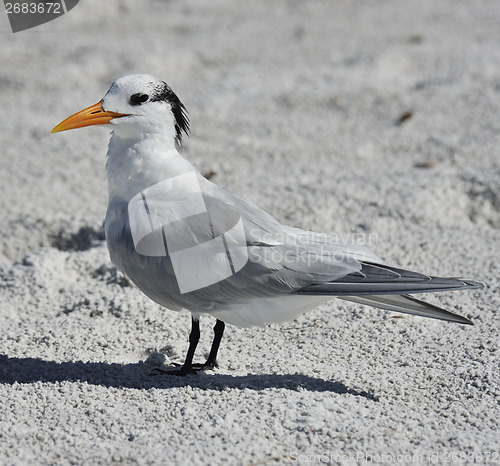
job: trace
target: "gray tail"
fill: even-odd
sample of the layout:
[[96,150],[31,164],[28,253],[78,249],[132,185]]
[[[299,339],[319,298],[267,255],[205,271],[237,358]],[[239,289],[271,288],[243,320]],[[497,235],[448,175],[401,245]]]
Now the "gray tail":
[[383,309],[467,324],[473,323],[465,318],[411,297],[407,293],[421,293],[477,289],[485,286],[477,281],[454,278],[433,277],[410,271],[378,264],[362,263],[361,270],[331,282],[315,283],[296,291],[297,294],[336,296],[346,300],[369,305]]
[[352,296],[342,296],[341,299],[392,311],[415,315],[424,317],[437,319],[464,324],[474,325],[469,319],[445,310],[436,306],[417,299],[408,295],[403,295],[391,294],[389,295],[374,295]]

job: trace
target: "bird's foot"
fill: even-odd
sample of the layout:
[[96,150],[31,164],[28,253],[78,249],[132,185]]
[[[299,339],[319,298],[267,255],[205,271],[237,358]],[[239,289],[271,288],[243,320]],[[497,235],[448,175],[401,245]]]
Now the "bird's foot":
[[207,361],[206,363],[196,363],[189,366],[181,365],[176,363],[172,363],[172,365],[178,367],[177,369],[167,369],[156,368],[152,369],[151,375],[156,375],[163,374],[167,375],[184,376],[199,373],[197,372],[208,370],[212,370],[218,366],[216,362],[211,362]]
[[153,376],[162,374],[163,375],[185,376],[193,374],[195,374],[198,372],[195,368],[191,367],[181,366],[178,364],[174,364],[174,366],[178,366],[180,368],[168,370],[160,368],[153,368],[150,375]]
[[192,366],[195,370],[199,371],[212,370],[219,367],[216,361],[212,362],[211,361],[207,361],[204,363],[198,363],[192,364]]

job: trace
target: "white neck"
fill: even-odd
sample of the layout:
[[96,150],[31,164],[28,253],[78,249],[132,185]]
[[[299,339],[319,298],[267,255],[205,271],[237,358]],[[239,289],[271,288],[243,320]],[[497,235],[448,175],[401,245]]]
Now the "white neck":
[[170,135],[164,135],[158,132],[144,133],[139,137],[130,138],[130,132],[117,131],[122,128],[116,128],[113,132],[108,148],[106,168],[108,180],[109,194],[109,201],[110,205],[116,202],[127,202],[139,192],[155,184],[177,175],[191,171],[197,172],[194,166],[180,155],[175,146],[175,139]]

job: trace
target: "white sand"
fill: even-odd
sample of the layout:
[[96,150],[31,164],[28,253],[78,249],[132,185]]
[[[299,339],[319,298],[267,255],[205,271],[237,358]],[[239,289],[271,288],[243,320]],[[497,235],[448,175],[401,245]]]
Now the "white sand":
[[[1,172],[0,313],[0,464],[274,464],[280,462],[352,464],[370,456],[373,463],[437,464],[465,458],[499,462],[500,378],[499,374],[500,180],[500,4],[497,0],[263,1],[192,1],[83,0],[68,15],[32,30],[11,34],[6,15],[0,15]],[[252,329],[228,328],[221,347],[218,370],[183,379],[150,375],[153,365],[184,360],[190,316],[164,310],[115,277],[101,233],[107,198],[104,167],[109,130],[95,127],[53,135],[48,131],[66,116],[98,101],[116,78],[133,73],[150,73],[167,81],[189,109],[193,132],[184,153],[204,171],[215,171],[215,182],[248,196],[283,221],[306,228],[370,239],[372,248],[389,263],[436,275],[461,275],[488,283],[487,289],[465,293],[446,293],[425,298],[474,320],[472,327],[389,313],[337,300],[288,324]],[[196,360],[205,357],[211,341],[213,320],[202,319],[202,338]],[[407,111],[412,118],[397,123]]]

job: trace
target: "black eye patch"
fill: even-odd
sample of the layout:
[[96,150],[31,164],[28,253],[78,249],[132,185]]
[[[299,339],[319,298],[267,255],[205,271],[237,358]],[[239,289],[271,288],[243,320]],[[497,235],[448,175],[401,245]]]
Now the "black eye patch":
[[134,94],[130,97],[129,102],[131,105],[136,106],[140,105],[145,102],[149,99],[149,96],[146,94],[137,93],[135,94]]

